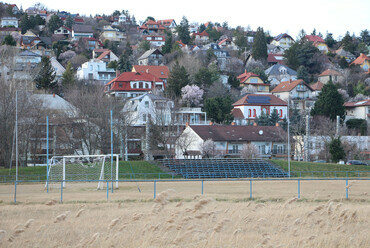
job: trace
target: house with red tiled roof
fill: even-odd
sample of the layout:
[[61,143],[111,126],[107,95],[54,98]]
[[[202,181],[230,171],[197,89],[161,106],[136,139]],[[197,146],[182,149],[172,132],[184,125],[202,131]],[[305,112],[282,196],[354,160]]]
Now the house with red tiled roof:
[[228,156],[239,157],[244,144],[252,144],[257,147],[260,157],[270,157],[279,155],[283,155],[286,150],[286,133],[280,126],[249,126],[227,125],[188,125],[181,134],[176,145],[176,158],[180,159],[185,157],[190,158],[201,158],[201,148],[206,140],[212,140],[215,144],[215,154],[222,156]]
[[93,58],[95,58],[104,62],[107,64],[112,61],[118,61],[119,59],[111,50],[107,49],[94,49],[93,52]]
[[54,34],[63,35],[67,38],[70,37],[71,37],[72,33],[72,29],[69,28],[65,26],[61,26],[61,27],[54,31]]
[[327,53],[329,51],[324,39],[319,36],[315,35],[307,35],[306,34],[305,39],[313,43],[314,46],[318,48],[321,52]]
[[239,49],[237,45],[231,40],[233,39],[227,38],[226,38],[222,40],[217,44],[219,45],[221,49],[227,49],[225,48],[232,50],[237,50]]
[[285,101],[290,100],[291,108],[295,108],[303,112],[308,112],[313,106],[315,101],[312,94],[313,90],[308,84],[301,79],[282,82],[278,85],[272,90],[272,94],[276,96]]
[[344,80],[343,74],[338,71],[333,69],[328,69],[324,71],[318,76],[318,80],[323,83],[325,84],[329,81],[331,81],[334,83],[339,83],[343,81],[341,80]]
[[169,29],[173,29],[177,27],[177,25],[174,19],[167,19],[163,20],[158,20],[157,23],[158,23],[164,27]]
[[209,41],[209,35],[204,29],[204,31],[200,33],[196,32],[198,33],[194,33],[193,32],[192,37],[194,37],[196,41],[200,41],[205,43]]
[[281,120],[287,116],[287,102],[279,98],[272,94],[247,94],[233,104],[234,108],[232,113],[236,121],[236,125],[243,125],[250,124],[254,123],[255,119],[260,116],[263,112],[269,116],[273,111],[277,111]]
[[240,86],[243,87],[253,86],[255,88],[256,92],[261,92],[268,93],[269,91],[269,87],[270,85],[263,82],[258,75],[251,72],[247,72],[247,70],[245,70],[245,72],[236,77],[240,82]]
[[166,66],[159,66],[141,65],[134,65],[132,69],[132,72],[138,72],[143,73],[145,72],[151,74],[160,79],[166,84],[169,76],[169,68]]
[[271,65],[280,64],[285,65],[284,59],[285,59],[283,54],[268,54],[268,56],[267,61],[269,65]]
[[157,33],[163,33],[166,28],[159,23],[155,21],[151,20],[149,20],[143,24],[139,27],[139,30],[146,34]]
[[356,118],[357,119],[364,119],[367,121],[368,127],[370,124],[370,98],[367,99],[362,101],[356,102],[346,102],[345,101],[344,106],[346,110],[346,116],[345,121]]
[[321,92],[324,85],[322,82],[319,81],[315,83],[310,85],[311,89],[313,90],[312,93],[312,97],[316,98],[316,96],[317,98],[320,92]]
[[370,69],[370,57],[362,53],[361,52],[360,56],[355,59],[350,65],[359,65],[364,71],[368,72]]
[[162,91],[165,89],[165,85],[163,81],[155,76],[149,73],[143,72],[145,73],[135,72],[123,72],[123,73],[105,85],[104,92],[109,95],[119,97],[130,98],[145,94],[146,93],[153,93],[158,91]]

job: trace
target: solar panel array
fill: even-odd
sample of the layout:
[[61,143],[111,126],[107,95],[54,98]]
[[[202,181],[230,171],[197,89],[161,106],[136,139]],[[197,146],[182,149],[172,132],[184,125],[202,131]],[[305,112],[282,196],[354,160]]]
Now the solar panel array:
[[271,99],[270,96],[248,96],[248,103],[265,104],[269,104]]

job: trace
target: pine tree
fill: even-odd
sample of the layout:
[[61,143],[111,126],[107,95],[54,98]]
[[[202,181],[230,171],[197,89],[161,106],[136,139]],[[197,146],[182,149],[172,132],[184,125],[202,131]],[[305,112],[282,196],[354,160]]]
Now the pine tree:
[[66,27],[71,28],[72,28],[73,23],[74,25],[74,21],[73,18],[70,16],[72,15],[68,15],[68,17],[66,19]]
[[169,35],[168,35],[164,45],[162,48],[162,53],[165,54],[170,53],[172,49],[172,35],[170,32]]
[[329,147],[329,151],[331,155],[331,160],[336,163],[340,160],[345,158],[345,152],[342,145],[340,138],[340,137],[336,138],[335,138],[330,142]]
[[321,92],[318,97],[313,109],[311,111],[311,115],[313,116],[317,115],[321,115],[329,117],[332,121],[336,120],[336,115],[340,116],[341,120],[344,120],[345,114],[344,101],[342,95],[337,91],[337,87],[331,82],[333,81],[329,81],[328,83],[324,85]]
[[129,57],[126,53],[123,53],[120,57],[117,64],[117,71],[118,69],[121,73],[124,72],[130,72],[132,70],[132,66]]
[[232,123],[233,117],[231,111],[233,107],[232,105],[232,101],[229,95],[225,97],[219,97],[209,98],[205,100],[204,105],[205,111],[207,112],[207,116],[213,121],[217,123],[228,124]]
[[277,110],[275,108],[270,115],[269,118],[269,125],[271,126],[275,126],[277,122],[278,124],[280,120],[280,117]]
[[44,56],[43,56],[39,65],[39,69],[40,69],[34,80],[36,84],[36,88],[39,89],[44,89],[45,92],[49,90],[54,89],[57,85],[57,81],[55,80],[56,74],[54,70],[48,57]]
[[267,51],[267,47],[265,34],[263,30],[263,28],[259,27],[257,30],[254,40],[252,48],[252,55],[255,60],[266,60],[268,56]]
[[75,84],[75,77],[71,61],[68,61],[65,72],[63,73],[62,78],[62,83],[63,87],[67,87],[71,86]]
[[269,117],[263,110],[260,115],[261,116],[256,117],[255,121],[258,125],[259,126],[269,126],[270,122]]
[[2,44],[12,46],[16,46],[16,42],[13,37],[12,35],[6,35],[4,38],[4,40]]
[[240,82],[235,75],[230,75],[228,78],[228,84],[232,87],[237,89],[240,88]]
[[308,71],[306,67],[302,65],[298,68],[297,73],[297,79],[301,79],[306,82],[308,83],[310,80],[310,76]]
[[181,40],[184,44],[188,44],[190,40],[189,24],[187,18],[184,16],[182,19],[181,23],[176,28],[178,34],[179,40]]
[[27,32],[27,30],[31,29],[30,28],[30,25],[29,18],[27,14],[25,14],[21,17],[20,22],[20,26],[22,35],[23,34]]
[[177,60],[171,71],[170,76],[169,76],[166,90],[169,95],[173,97],[177,97],[181,96],[181,89],[185,86],[189,84],[190,80],[189,81],[189,76],[184,66],[180,66]]
[[51,33],[54,33],[54,31],[63,25],[63,21],[59,18],[60,17],[56,15],[52,15],[48,23],[48,28]]

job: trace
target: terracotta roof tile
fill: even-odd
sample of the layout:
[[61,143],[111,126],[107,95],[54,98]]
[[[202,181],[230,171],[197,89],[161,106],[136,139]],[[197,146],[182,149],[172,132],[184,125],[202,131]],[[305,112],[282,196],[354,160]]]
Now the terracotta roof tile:
[[357,102],[345,102],[344,105],[346,107],[353,107],[366,106],[370,106],[370,99],[366,99],[368,100],[365,100]]
[[272,93],[283,92],[289,92],[295,88],[298,84],[302,83],[308,87],[308,88],[312,90],[310,86],[301,79],[297,79],[299,80],[289,81],[282,82],[275,87],[272,91]]
[[343,75],[339,72],[335,70],[331,69],[328,69],[326,70],[319,75],[319,77],[327,76],[336,75],[340,76]]
[[310,86],[313,91],[321,91],[324,85],[322,82],[319,81],[311,85]]
[[134,72],[138,72],[143,73],[145,72],[153,75],[161,79],[167,79],[169,75],[169,68],[166,66],[154,66],[138,65],[134,65],[132,71]]
[[309,41],[314,42],[325,43],[325,40],[319,36],[315,35],[306,35],[305,38]]
[[259,77],[258,75],[251,72],[248,72],[245,70],[246,71],[238,76],[237,75],[237,79],[239,79],[241,83],[243,83],[251,77]]
[[361,65],[362,64],[367,60],[370,60],[370,57],[366,56],[365,54],[361,53],[360,56],[355,59],[351,64]]
[[234,119],[245,119],[245,118],[242,112],[239,108],[234,108],[233,110],[232,108],[231,114],[233,115]]

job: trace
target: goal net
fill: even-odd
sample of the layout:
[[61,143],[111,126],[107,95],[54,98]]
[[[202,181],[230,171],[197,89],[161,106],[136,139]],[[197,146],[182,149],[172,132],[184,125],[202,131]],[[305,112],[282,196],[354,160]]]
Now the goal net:
[[52,157],[49,164],[46,186],[49,184],[63,183],[63,187],[65,187],[67,182],[79,182],[96,181],[98,184],[97,189],[103,189],[107,181],[111,182],[115,182],[115,187],[118,188],[118,173],[119,155],[115,154],[113,156],[109,155],[81,155],[59,156]]

